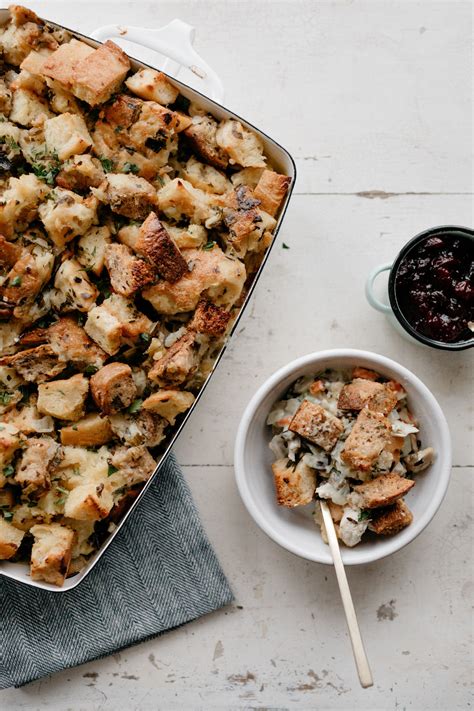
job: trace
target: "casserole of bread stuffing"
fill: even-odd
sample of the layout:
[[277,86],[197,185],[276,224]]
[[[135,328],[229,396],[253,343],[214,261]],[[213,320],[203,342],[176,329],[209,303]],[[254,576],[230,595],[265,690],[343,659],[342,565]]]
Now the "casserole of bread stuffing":
[[184,97],[166,76],[150,68],[133,72],[127,55],[111,41],[94,48],[18,6],[10,6],[10,20],[0,31],[0,560],[29,561],[31,578],[61,586],[66,577],[81,570],[155,470],[158,458],[207,377],[242,304],[249,285],[269,245],[291,179],[273,170],[259,137],[235,118],[217,119]]

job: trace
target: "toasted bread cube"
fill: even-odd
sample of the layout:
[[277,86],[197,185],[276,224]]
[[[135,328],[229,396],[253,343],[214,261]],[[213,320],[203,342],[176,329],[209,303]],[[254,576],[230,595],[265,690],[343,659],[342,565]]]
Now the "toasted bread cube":
[[228,236],[223,236],[239,257],[243,257],[249,251],[261,251],[268,246],[268,234],[271,240],[271,232],[275,226],[276,222],[272,216],[258,208],[259,201],[255,199],[251,190],[245,186],[240,186],[227,196],[224,212],[224,222],[229,230]]
[[64,113],[47,120],[44,125],[45,139],[47,147],[50,152],[56,152],[61,161],[65,160],[75,155],[84,153],[93,143],[84,120],[80,115],[69,113]]
[[305,505],[312,501],[315,493],[316,485],[316,474],[315,470],[306,465],[302,460],[297,464],[287,458],[283,458],[275,461],[272,465],[277,501],[280,506],[293,507]]
[[105,264],[108,271],[112,287],[115,292],[123,296],[130,296],[138,290],[155,281],[156,277],[155,273],[151,266],[143,260],[133,256],[129,248],[121,244],[114,243],[107,246],[105,252]]
[[24,450],[16,468],[15,482],[19,484],[24,488],[28,487],[29,491],[49,489],[50,485],[50,469],[51,465],[58,453],[59,445],[51,437],[30,438],[28,439]]
[[187,181],[179,178],[174,178],[158,191],[158,204],[160,211],[170,218],[178,222],[187,218],[194,223],[202,223],[210,217],[211,213],[209,194],[203,191],[193,187],[193,185]]
[[136,252],[145,258],[154,268],[162,278],[170,282],[176,281],[189,272],[188,264],[160,221],[154,212],[151,212],[141,226],[139,231],[139,235],[135,245]]
[[105,182],[94,192],[101,201],[109,205],[112,211],[116,213],[135,220],[144,220],[152,209],[153,210],[157,204],[157,194],[155,189],[146,179],[130,174],[116,174],[108,173]]
[[58,357],[49,345],[40,345],[38,347],[24,350],[3,359],[3,364],[13,367],[26,381],[40,383],[54,377],[63,371],[66,366],[59,361]]
[[164,74],[153,69],[147,68],[138,71],[127,79],[125,83],[128,89],[143,99],[154,101],[162,105],[167,105],[175,102],[179,94],[179,89],[172,85]]
[[57,523],[50,524],[38,524],[33,526],[30,531],[34,537],[34,542],[31,553],[31,579],[36,580],[43,580],[54,585],[62,586],[68,573],[75,537],[74,531]]
[[383,384],[382,390],[374,393],[367,401],[367,409],[387,415],[394,409],[398,401],[396,392],[386,384]]
[[296,433],[327,451],[331,451],[335,445],[344,428],[341,420],[333,415],[322,407],[307,400],[304,400],[299,407],[289,425],[289,430]]
[[148,379],[164,387],[168,386],[173,387],[179,386],[192,376],[199,365],[198,350],[195,333],[189,331],[176,341],[167,351],[165,355],[154,363],[148,374]]
[[184,133],[195,152],[207,163],[219,169],[224,170],[229,163],[229,159],[225,152],[221,149],[216,140],[216,135],[218,126],[216,120],[211,116],[194,116],[192,125],[187,128]]
[[[119,94],[114,97],[114,101],[108,104],[104,109],[104,119],[106,123],[113,127],[116,135],[116,143],[120,140],[119,134],[136,122],[139,118],[144,105],[144,102],[139,99],[134,98],[127,94]],[[127,131],[126,133],[128,142],[129,137]],[[116,127],[120,130],[115,131]]]
[[20,89],[23,89],[34,94],[35,96],[42,97],[45,95],[47,89],[45,79],[32,73],[25,69],[21,69],[20,73],[16,77],[11,83],[9,87],[11,91],[15,92]]
[[174,425],[177,415],[186,411],[190,408],[196,398],[191,392],[176,390],[163,390],[163,389],[150,395],[147,399],[143,401],[142,408],[159,415],[167,420],[170,425]]
[[49,90],[48,94],[51,109],[57,114],[70,113],[82,116],[82,111],[75,97],[58,82],[47,77],[45,80]]
[[104,181],[105,174],[99,160],[88,154],[74,155],[67,161],[63,165],[56,177],[56,184],[65,189],[76,192],[83,192],[92,187],[96,188]]
[[254,191],[255,198],[260,200],[261,208],[269,214],[275,216],[286,194],[291,181],[289,177],[277,173],[268,169],[264,170]]
[[361,367],[355,366],[352,371],[352,379],[364,379],[372,381],[376,381],[380,379],[380,375],[372,370]]
[[96,219],[97,207],[97,200],[91,195],[85,199],[71,191],[56,187],[50,194],[50,199],[41,204],[38,211],[41,220],[50,238],[58,248],[63,248],[65,244],[75,237],[84,235]]
[[36,50],[32,50],[25,58],[20,64],[20,68],[22,71],[24,70],[33,75],[39,76],[42,74],[42,70],[43,64],[48,57],[52,52],[47,49],[41,49],[41,51]]
[[11,461],[16,450],[21,446],[22,441],[20,431],[15,425],[4,422],[0,423],[0,487],[4,486],[6,480],[4,475],[3,470]]
[[54,38],[47,30],[43,22],[31,11],[18,5],[10,5],[9,10],[12,21],[2,27],[2,33],[0,37],[0,45],[4,61],[15,66],[19,66],[34,46],[40,45],[48,47],[56,47],[57,43]]
[[6,80],[0,77],[0,112],[5,116],[9,116],[11,110],[12,104],[12,91],[7,85]]
[[106,444],[112,437],[112,431],[108,417],[102,417],[97,413],[90,413],[76,422],[75,424],[64,427],[60,429],[61,444],[65,445],[82,446],[86,447]]
[[92,272],[97,276],[101,274],[105,264],[105,257],[106,249],[111,241],[109,228],[105,226],[99,227],[91,227],[86,234],[79,239],[77,245],[77,258],[81,265]]
[[97,48],[74,66],[71,87],[72,93],[92,106],[106,102],[119,88],[130,68],[130,61],[121,48],[108,39],[104,44]]
[[360,508],[369,509],[377,508],[391,505],[398,499],[402,497],[414,486],[415,482],[411,480],[392,472],[384,475],[378,476],[371,480],[361,484],[354,486],[354,491],[358,494],[357,501]]
[[3,517],[0,517],[0,560],[7,560],[13,557],[18,550],[24,536],[24,532],[16,528],[12,524],[7,522]]
[[38,207],[40,203],[50,192],[50,188],[33,174],[26,174],[16,178],[11,177],[8,182],[8,187],[3,194],[2,203],[0,206],[0,231],[6,238],[12,238],[16,232],[23,232],[36,217],[38,213]]
[[139,237],[140,230],[140,226],[136,224],[130,224],[126,225],[119,230],[116,236],[117,239],[120,243],[125,245],[134,251],[135,251],[135,247]]
[[232,185],[224,173],[209,165],[200,162],[192,155],[187,162],[182,172],[183,177],[195,187],[208,192],[221,195],[232,189]]
[[244,168],[232,174],[231,179],[232,184],[236,187],[242,186],[246,186],[254,190],[259,182],[261,176],[266,168],[256,168],[250,167],[248,168]]
[[142,334],[149,334],[153,327],[153,322],[136,308],[135,304],[130,300],[118,294],[111,294],[111,296],[104,300],[101,306],[117,319],[120,323],[121,327],[121,333],[125,341],[130,340],[134,341]]
[[185,249],[198,248],[205,245],[208,242],[207,231],[203,225],[191,224],[185,227],[180,227],[163,222],[169,234],[179,249]]
[[380,383],[374,382],[370,380],[356,378],[350,383],[344,385],[340,393],[338,401],[338,408],[345,410],[361,410],[367,403],[370,398],[377,393],[384,392],[384,386]]
[[92,308],[88,313],[87,320],[84,327],[86,332],[107,354],[113,355],[120,349],[122,333],[121,322],[106,308],[102,305]]
[[54,114],[50,111],[47,100],[41,97],[29,90],[25,89],[18,89],[13,93],[12,102],[12,106],[9,118],[12,121],[26,127],[30,127],[39,122],[41,118],[47,119],[53,117]]
[[37,253],[25,252],[14,265],[7,275],[3,289],[3,300],[11,304],[19,304],[24,305],[32,302],[51,276],[54,263],[54,256],[44,250],[37,249]]
[[64,508],[64,515],[69,518],[84,521],[97,521],[106,517],[112,508],[113,504],[113,495],[103,483],[92,482],[75,487],[67,497]]
[[365,471],[370,470],[382,451],[389,443],[391,439],[391,427],[390,423],[385,416],[380,413],[371,411],[367,408],[363,408],[360,412],[354,425],[350,433],[345,442],[344,448],[341,453],[341,458],[347,465],[353,469]]
[[78,368],[86,368],[89,366],[100,368],[107,357],[107,354],[102,349],[98,347],[92,339],[88,337],[85,331],[73,318],[67,317],[61,317],[58,321],[51,325],[47,330],[47,337],[50,345],[56,355],[64,362],[70,362]]
[[84,407],[85,401],[89,388],[89,381],[85,376],[78,374],[66,380],[58,380],[48,383],[38,385],[38,400],[37,405],[39,412],[61,419],[75,421],[81,418],[84,412]]
[[128,486],[132,486],[138,483],[148,480],[156,467],[156,462],[144,446],[137,446],[133,447],[118,447],[112,457],[111,461],[112,465],[118,469],[117,474],[122,475],[125,479]]
[[223,253],[219,247],[215,246],[209,250],[188,249],[183,255],[188,263],[192,265],[192,270],[174,284],[165,281],[161,281],[143,291],[142,295],[145,299],[149,300],[158,313],[169,314],[181,313],[194,310],[202,297],[206,297],[218,306],[231,307],[240,297],[246,278],[246,272],[245,267],[241,261]]
[[132,376],[132,372],[131,367],[123,363],[109,363],[103,367],[91,377],[90,382],[91,394],[98,408],[107,414],[113,414],[128,407],[133,402],[137,395],[137,389]]
[[263,153],[263,144],[260,138],[254,133],[245,127],[238,121],[234,119],[225,119],[219,125],[216,134],[216,141],[218,145],[229,157],[229,162],[244,167],[266,167],[266,159]]
[[198,304],[192,319],[188,327],[200,333],[215,337],[222,336],[226,330],[231,317],[231,313],[205,299],[202,299]]
[[45,76],[50,77],[65,86],[70,88],[75,66],[81,61],[94,53],[94,49],[88,45],[73,38],[67,43],[62,44],[48,57],[44,60],[40,69],[41,73]]
[[161,443],[164,438],[164,430],[168,424],[165,419],[149,411],[141,410],[138,414],[134,415],[128,414],[115,414],[110,416],[110,421],[113,432],[123,443],[132,446],[143,445],[149,447],[154,447]]
[[98,289],[92,284],[83,266],[75,259],[66,259],[61,265],[56,273],[54,285],[58,293],[55,296],[55,304],[64,311],[73,310],[78,310],[82,312],[88,312],[94,305],[99,293]]
[[398,499],[394,504],[379,511],[374,511],[371,515],[371,519],[368,526],[368,529],[379,535],[393,535],[399,532],[404,528],[410,525],[413,520],[413,516],[403,499]]
[[8,241],[4,236],[0,234],[0,268],[1,272],[8,272],[15,264],[19,260],[23,253],[23,247],[13,242]]

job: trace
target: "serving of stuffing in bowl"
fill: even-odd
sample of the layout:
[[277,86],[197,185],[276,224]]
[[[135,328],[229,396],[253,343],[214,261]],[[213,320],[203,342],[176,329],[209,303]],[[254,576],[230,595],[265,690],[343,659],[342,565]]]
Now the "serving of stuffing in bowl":
[[9,22],[0,29],[0,475],[0,560],[30,561],[31,578],[61,586],[66,577],[81,570],[156,469],[157,459],[208,376],[268,246],[291,179],[274,171],[259,136],[234,118],[217,119],[183,96],[165,75],[147,67],[134,72],[126,54],[110,40],[96,48],[71,36],[66,30],[48,25],[26,8],[11,6]]
[[[406,391],[398,382],[383,377],[375,371],[360,367],[349,370],[329,370],[301,377],[289,387],[283,398],[275,402],[266,421],[274,429],[270,447],[276,459],[272,466],[278,505],[291,508],[313,503],[315,498],[327,500],[339,539],[349,548],[357,545],[367,531],[380,535],[394,535],[411,524],[413,516],[403,497],[415,486],[415,476],[429,467],[434,457],[434,449],[423,446],[419,438],[418,423],[409,410]],[[328,542],[319,504],[316,499],[314,519],[320,527],[323,540]]]

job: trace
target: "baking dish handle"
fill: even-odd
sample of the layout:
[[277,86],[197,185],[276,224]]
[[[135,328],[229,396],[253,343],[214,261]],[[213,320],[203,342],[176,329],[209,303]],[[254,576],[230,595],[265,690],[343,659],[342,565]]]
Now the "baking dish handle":
[[158,52],[168,58],[161,64],[160,69],[175,78],[182,67],[186,67],[202,81],[202,92],[218,103],[222,103],[224,95],[222,82],[216,73],[199,55],[193,47],[195,28],[179,19],[175,19],[163,27],[156,29],[116,25],[110,25],[99,28],[90,35],[93,39],[103,42],[108,39],[119,38],[132,42]]

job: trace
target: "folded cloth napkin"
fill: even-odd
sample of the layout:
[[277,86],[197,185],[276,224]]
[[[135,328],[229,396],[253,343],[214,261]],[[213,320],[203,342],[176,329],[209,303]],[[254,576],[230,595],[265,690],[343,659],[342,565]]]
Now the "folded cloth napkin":
[[158,635],[232,602],[232,593],[200,523],[189,489],[175,460],[171,454],[144,498],[90,574],[73,590],[61,594],[33,588],[0,576],[0,689],[24,684],[62,669],[75,666],[99,658]]

